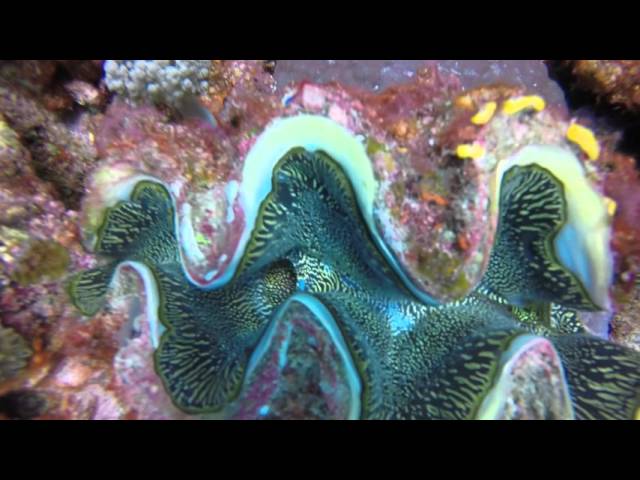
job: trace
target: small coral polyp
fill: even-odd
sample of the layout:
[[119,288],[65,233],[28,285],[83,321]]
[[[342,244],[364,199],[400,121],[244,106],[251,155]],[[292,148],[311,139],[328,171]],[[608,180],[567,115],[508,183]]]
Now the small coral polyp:
[[[237,198],[242,208],[244,225],[223,272],[211,276],[205,284],[192,277],[184,262],[198,238],[187,234],[180,219],[181,203],[171,185],[148,174],[130,176],[105,209],[93,246],[102,260],[101,266],[74,276],[69,288],[74,304],[88,316],[99,310],[122,265],[133,266],[144,281],[150,332],[156,332],[155,368],[177,408],[192,414],[238,411],[234,403],[250,390],[277,326],[292,304],[307,310],[334,343],[349,392],[349,418],[506,418],[513,409],[509,393],[522,371],[525,357],[543,353],[554,362],[548,378],[528,380],[553,385],[544,414],[556,418],[632,418],[638,414],[640,386],[640,354],[589,334],[576,319],[576,310],[597,310],[606,306],[611,271],[605,201],[590,185],[575,154],[565,145],[531,145],[501,158],[493,194],[496,230],[488,266],[479,284],[459,300],[442,302],[428,294],[407,272],[379,230],[373,210],[380,183],[363,141],[327,117],[302,114],[276,120],[256,139],[245,160]],[[584,214],[584,206],[597,208],[593,216]]]

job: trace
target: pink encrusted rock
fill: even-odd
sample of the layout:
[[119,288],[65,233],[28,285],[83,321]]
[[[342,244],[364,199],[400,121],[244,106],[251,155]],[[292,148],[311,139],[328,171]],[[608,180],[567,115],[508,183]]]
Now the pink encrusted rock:
[[535,341],[512,361],[502,380],[508,383],[508,387],[504,393],[506,400],[499,419],[539,420],[548,419],[573,419],[573,414],[560,360],[557,353],[550,342],[544,339]]
[[110,374],[103,357],[110,354],[105,342],[117,316],[107,316],[109,321],[88,323],[70,303],[64,286],[70,273],[94,265],[95,259],[84,251],[80,243],[77,212],[68,209],[57,198],[56,189],[36,175],[29,152],[22,146],[17,135],[0,119],[0,162],[8,176],[0,176],[0,209],[3,213],[0,223],[0,254],[2,265],[0,272],[0,317],[3,325],[11,327],[28,339],[33,354],[25,373],[8,384],[0,385],[0,392],[31,388],[43,395],[49,408],[42,415],[49,418],[93,418],[95,412],[98,417],[113,418],[118,409],[109,398],[101,399]]
[[81,386],[87,382],[92,373],[91,367],[86,362],[83,362],[81,357],[71,357],[64,361],[55,376],[55,384],[63,388],[73,388]]
[[90,116],[80,115],[80,120],[71,128],[56,115],[45,107],[38,96],[23,88],[17,88],[12,84],[8,84],[0,78],[0,110],[6,120],[29,148],[31,166],[37,171],[40,178],[50,183],[56,193],[56,197],[71,208],[76,208],[83,190],[83,183],[87,174],[94,166],[97,159],[96,150],[92,141],[93,131],[99,121],[100,115]]
[[119,396],[131,411],[130,418],[160,420],[165,419],[185,419],[190,418],[174,406],[154,368],[153,355],[153,348],[150,341],[148,326],[145,319],[143,315],[134,321],[141,327],[137,337],[131,339],[119,350],[114,359],[115,378],[114,389],[118,392]]
[[154,361],[154,347],[151,337],[149,315],[157,315],[147,309],[147,299],[141,277],[131,268],[127,266],[119,273],[116,290],[111,297],[110,306],[124,313],[127,319],[119,331],[119,347],[113,359],[114,380],[113,389],[129,410],[128,418],[149,419],[186,419],[190,417],[176,408],[172,402],[155,370]]
[[151,338],[146,295],[142,279],[131,267],[122,267],[108,294],[105,309],[90,320],[78,318],[68,314],[59,319],[52,327],[48,341],[48,353],[44,359],[45,364],[34,370],[29,380],[29,386],[47,396],[49,407],[41,418],[92,419],[185,419],[190,417],[174,407],[155,371],[153,357],[154,348]]
[[324,107],[326,102],[325,96],[323,91],[320,87],[315,85],[306,84],[302,91],[302,101],[305,106],[310,109],[320,109]]
[[244,227],[244,219],[233,186],[237,181],[240,167],[234,147],[221,130],[194,120],[179,124],[172,124],[156,110],[144,107],[137,108],[115,103],[108,111],[96,141],[104,161],[92,175],[83,204],[84,243],[89,249],[93,246],[97,229],[103,220],[104,208],[127,198],[122,186],[133,179],[129,186],[129,192],[135,182],[135,178],[152,177],[165,183],[174,195],[178,217],[177,224],[180,236],[186,240],[180,244],[190,246],[182,249],[185,266],[195,283],[207,283],[223,272],[234,251],[241,231]]
[[[612,321],[611,339],[640,351],[640,318],[637,314],[640,294],[640,234],[640,173],[636,165],[636,159],[605,147],[601,158],[595,163],[603,185],[604,192],[613,202],[615,209],[612,226],[613,230],[611,246],[614,253],[615,279],[612,291],[616,314]],[[614,143],[617,139],[614,137],[609,140]]]
[[0,167],[8,176],[0,175],[0,259],[2,266],[0,270],[0,307],[3,324],[14,328],[32,340],[41,339],[65,312],[69,306],[63,284],[68,272],[91,265],[93,258],[84,252],[79,241],[76,212],[66,209],[63,203],[55,199],[55,189],[35,175],[29,152],[21,145],[15,132],[0,117]]
[[346,367],[330,337],[307,308],[298,303],[293,303],[279,320],[269,345],[258,365],[251,373],[244,390],[231,409],[230,419],[344,419],[348,418],[352,393],[346,380]]
[[51,411],[44,418],[76,419],[87,420],[118,420],[123,418],[126,409],[112,393],[100,385],[100,384],[88,384],[85,388],[65,396],[61,402],[64,406],[57,415]]

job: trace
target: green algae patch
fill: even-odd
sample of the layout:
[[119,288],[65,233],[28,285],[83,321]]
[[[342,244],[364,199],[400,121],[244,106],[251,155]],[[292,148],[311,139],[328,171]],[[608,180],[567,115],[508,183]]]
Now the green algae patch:
[[40,282],[44,280],[50,281],[59,279],[66,271],[69,265],[70,260],[68,251],[61,245],[55,241],[43,240],[32,240],[26,252],[21,256],[16,270],[12,273],[11,278],[19,284],[24,286]]
[[6,328],[0,325],[0,383],[4,382],[16,376],[27,366],[32,353],[26,340],[14,330],[10,328]]
[[450,285],[446,290],[446,294],[454,297],[458,297],[464,295],[470,287],[467,277],[460,267],[461,263],[460,258],[455,258],[446,253],[436,250],[422,253],[419,257],[418,262],[418,273],[433,284]]
[[369,157],[373,157],[376,153],[381,152],[386,152],[386,146],[382,143],[378,142],[375,138],[368,137],[366,143],[366,152]]

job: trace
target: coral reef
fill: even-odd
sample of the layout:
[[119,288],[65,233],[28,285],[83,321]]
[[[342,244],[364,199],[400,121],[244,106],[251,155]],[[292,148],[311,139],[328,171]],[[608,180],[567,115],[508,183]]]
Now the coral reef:
[[636,60],[567,60],[560,62],[560,68],[568,69],[574,77],[576,87],[592,94],[600,101],[634,112],[640,112],[640,61]]
[[152,102],[172,106],[179,106],[188,97],[196,97],[207,92],[210,60],[107,60],[104,65],[106,86],[109,90],[135,102]]
[[3,116],[1,120],[3,127],[12,129],[30,154],[29,164],[39,178],[51,184],[56,190],[56,197],[72,208],[77,208],[83,191],[85,178],[97,160],[97,153],[93,144],[94,134],[99,118],[82,111],[76,115],[69,125],[55,113],[46,108],[41,99],[25,88],[17,89],[5,79],[0,77],[0,111]]
[[100,81],[103,75],[102,61],[96,60],[50,60],[46,61],[30,60],[12,61],[2,60],[0,64],[0,79],[13,90],[19,90],[38,100],[44,108],[49,111],[63,114],[70,113],[77,106],[99,109],[106,99],[106,91],[100,85]]
[[640,320],[637,307],[640,296],[640,244],[638,240],[640,236],[640,173],[636,166],[636,158],[616,152],[606,154],[601,166],[605,170],[604,191],[612,199],[611,208],[615,210],[611,245],[615,255],[614,271],[615,279],[612,291],[612,295],[615,306],[615,314],[611,320],[611,337],[618,342],[636,350],[640,350]]
[[[184,61],[0,61],[0,327],[19,336],[30,353],[13,376],[0,383],[1,418],[94,418],[352,418],[360,416],[531,418],[609,417],[612,406],[585,407],[580,399],[607,378],[592,376],[602,370],[628,392],[636,376],[622,373],[635,361],[625,349],[597,341],[582,330],[638,351],[640,322],[636,310],[640,263],[637,198],[640,187],[637,164],[615,129],[579,111],[568,117],[558,84],[548,79],[542,62],[460,61]],[[179,322],[163,297],[169,281],[187,299],[203,294],[196,318],[221,302],[216,295],[240,299],[257,287],[254,300],[264,308],[235,326],[241,330],[254,320],[253,333],[227,345],[230,353],[252,344],[241,356],[245,371],[226,357],[231,388],[222,381],[209,397],[225,408],[186,408],[176,398],[189,398],[191,384],[176,385],[170,372],[179,362],[185,330],[171,331]],[[338,215],[333,224],[306,209],[294,217],[306,235],[277,234],[301,240],[293,251],[279,254],[273,239],[259,259],[248,259],[244,252],[256,245],[255,224],[276,229],[263,204],[274,185],[281,189],[284,172],[306,172],[299,164],[283,169],[281,159],[294,148],[325,152],[343,171],[357,201],[348,208],[350,234],[363,237],[351,268],[341,260],[350,247],[325,233],[345,230]],[[555,260],[501,274],[501,266],[523,262],[509,251],[523,236],[504,229],[506,211],[499,202],[537,164],[551,174],[548,193],[561,186],[568,213],[551,244],[527,243],[530,255]],[[488,336],[473,318],[477,308],[488,308],[487,316],[513,326],[521,333],[505,334],[492,357],[498,372],[475,394],[472,409],[448,405],[461,391],[443,381],[436,364],[465,369],[456,360],[476,353],[451,350]],[[136,208],[137,192],[150,182],[167,192],[171,212],[164,240],[146,244],[144,229],[157,225],[154,200]],[[149,222],[143,229],[125,227],[128,255],[110,255],[104,239],[106,226],[124,221],[122,204],[135,225],[146,215]],[[391,334],[353,323],[348,308],[371,310]],[[406,397],[431,388],[441,396],[416,401],[428,411],[404,409]],[[452,344],[433,341],[425,355],[419,341],[425,337],[457,338]],[[371,267],[381,284],[373,285],[352,272]],[[536,267],[551,273],[560,289],[535,278]],[[174,264],[165,283],[154,280],[154,269]],[[397,367],[395,346],[408,336],[412,339]],[[282,306],[282,287],[300,301]],[[429,373],[428,386],[412,376],[423,367]],[[419,326],[443,318],[439,333]],[[549,195],[543,215],[557,216]],[[308,203],[316,187],[308,184],[301,190]],[[599,61],[605,70],[631,62]],[[634,408],[627,403],[614,408],[631,416]],[[631,111],[629,88],[626,100],[614,103]],[[608,103],[614,97],[601,88],[600,98]],[[392,290],[407,302],[389,300]],[[87,268],[96,275],[73,276]],[[452,326],[450,318],[473,327]],[[522,282],[534,285],[522,294]],[[186,378],[200,378],[196,368]],[[335,206],[335,194],[324,200]]]

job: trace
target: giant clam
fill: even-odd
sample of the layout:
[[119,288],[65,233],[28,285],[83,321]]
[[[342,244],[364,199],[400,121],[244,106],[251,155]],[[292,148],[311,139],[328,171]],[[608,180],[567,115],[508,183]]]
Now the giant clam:
[[542,346],[558,359],[564,382],[558,393],[563,418],[630,418],[637,416],[640,391],[640,355],[585,332],[575,310],[607,309],[611,268],[608,247],[608,217],[605,201],[591,185],[582,165],[570,148],[559,144],[531,144],[493,162],[489,200],[496,232],[484,280],[461,299],[442,302],[427,293],[408,276],[378,229],[372,212],[378,184],[364,143],[341,125],[323,116],[301,114],[280,119],[267,126],[246,156],[238,192],[246,223],[225,272],[195,282],[184,263],[195,241],[180,219],[171,187],[147,173],[131,175],[114,194],[98,229],[94,249],[105,260],[101,266],[78,274],[69,284],[70,293],[79,310],[90,316],[102,307],[110,282],[117,281],[122,264],[134,267],[142,275],[147,293],[147,312],[154,338],[156,370],[177,407],[189,413],[222,412],[238,397],[269,340],[269,330],[294,304],[311,311],[339,347],[351,391],[350,417],[377,418],[499,418],[504,412],[510,373],[523,355]]

